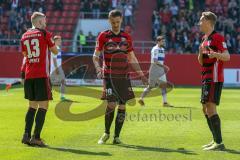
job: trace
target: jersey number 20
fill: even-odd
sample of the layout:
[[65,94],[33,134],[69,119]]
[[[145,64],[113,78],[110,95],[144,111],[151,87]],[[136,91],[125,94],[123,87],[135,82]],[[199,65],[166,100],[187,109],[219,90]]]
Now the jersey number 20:
[[[27,40],[24,41],[24,44],[27,48],[28,55],[27,53],[28,57],[29,58],[34,58],[39,57],[40,53],[39,44],[39,40],[37,39],[32,39],[31,41]],[[33,50],[31,50],[30,44],[31,45]]]

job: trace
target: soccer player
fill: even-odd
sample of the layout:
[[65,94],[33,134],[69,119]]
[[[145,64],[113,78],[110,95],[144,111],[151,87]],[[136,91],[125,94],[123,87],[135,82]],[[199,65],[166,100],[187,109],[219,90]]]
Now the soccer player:
[[[28,29],[22,36],[21,40],[22,52],[26,59],[25,80],[24,85],[25,99],[29,99],[29,107],[25,119],[25,131],[22,139],[22,143],[30,145],[43,147],[47,145],[42,141],[40,135],[44,124],[46,113],[48,108],[49,100],[52,100],[51,86],[49,78],[50,64],[50,53],[48,52],[48,48],[52,53],[57,54],[58,52],[57,48],[55,45],[51,35],[46,29],[46,16],[42,13],[38,12],[34,12],[31,17],[32,28]],[[35,118],[35,128],[33,134],[31,138],[31,132],[34,121]]]
[[138,102],[143,106],[145,105],[144,101],[144,97],[150,92],[152,88],[156,87],[160,87],[162,92],[163,102],[163,106],[166,107],[174,107],[168,103],[167,100],[167,85],[166,72],[164,72],[169,70],[169,67],[166,65],[164,65],[165,53],[165,48],[164,50],[165,42],[164,37],[162,36],[158,36],[156,40],[157,44],[152,48],[151,53],[151,64],[149,72],[149,84],[144,90]]
[[223,63],[225,61],[230,61],[230,56],[223,36],[216,32],[214,29],[217,20],[217,16],[211,12],[203,12],[199,23],[200,27],[200,31],[205,34],[200,45],[199,50],[198,60],[201,65],[202,77],[202,86],[201,101],[203,108],[203,112],[207,120],[208,125],[213,137],[213,141],[208,144],[203,146],[203,150],[223,150],[225,147],[222,141],[221,126],[220,118],[217,112],[216,106],[219,105],[220,101],[221,93],[224,80]]
[[[133,51],[132,42],[131,36],[125,32],[120,30],[123,18],[122,17],[122,13],[118,10],[113,10],[109,12],[108,20],[111,26],[111,30],[107,30],[100,33],[97,39],[95,50],[93,57],[93,61],[95,66],[98,78],[103,78],[104,84],[104,90],[102,99],[107,99],[107,105],[105,115],[105,132],[99,140],[97,144],[103,144],[109,139],[110,135],[110,129],[114,116],[115,109],[118,103],[118,110],[115,123],[115,131],[114,135],[113,144],[120,144],[121,142],[119,138],[120,132],[122,128],[124,122],[126,111],[126,102],[130,99],[134,98],[134,93],[133,93],[128,73],[128,64],[131,64],[133,68],[138,74],[141,78],[144,84],[147,84],[147,79],[144,75],[140,67]],[[103,53],[103,67],[100,67],[99,61],[101,53]]]
[[62,41],[62,40],[61,36],[54,36],[54,39],[53,37],[56,46],[58,50],[58,54],[56,55],[52,53],[51,58],[51,76],[50,76],[52,84],[56,85],[60,85],[60,100],[62,100],[63,101],[67,99],[64,97],[66,81],[65,80],[65,75],[61,65],[62,65],[61,48],[60,49]]

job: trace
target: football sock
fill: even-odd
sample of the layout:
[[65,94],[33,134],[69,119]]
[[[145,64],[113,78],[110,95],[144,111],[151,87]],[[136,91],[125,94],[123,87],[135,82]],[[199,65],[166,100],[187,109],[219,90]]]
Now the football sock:
[[33,124],[36,111],[36,109],[29,107],[25,117],[25,133],[29,134],[27,135],[30,136],[31,136],[31,132]]
[[206,116],[208,126],[212,134],[214,141],[216,141],[215,136],[214,134],[212,125],[210,119],[209,120],[208,115],[205,115],[205,118]]
[[214,134],[215,134],[216,143],[220,144],[222,142],[221,127],[221,122],[219,117],[217,113],[216,115],[214,115],[209,118],[211,122]]
[[144,88],[144,90],[140,98],[142,99],[149,93],[151,89],[148,87],[146,88]]
[[115,125],[115,133],[114,138],[119,137],[125,118],[126,112],[126,110],[122,110],[118,109],[117,118],[116,116]]
[[161,91],[162,91],[163,103],[167,103],[167,95],[166,88],[162,88]]
[[60,86],[61,97],[64,97],[65,90],[65,86],[66,85],[62,84]]
[[107,107],[105,113],[105,133],[110,134],[110,129],[114,116],[115,107],[114,109]]
[[42,108],[39,108],[36,115],[35,120],[35,127],[34,134],[35,138],[39,139],[40,137],[40,136],[44,123],[47,110]]

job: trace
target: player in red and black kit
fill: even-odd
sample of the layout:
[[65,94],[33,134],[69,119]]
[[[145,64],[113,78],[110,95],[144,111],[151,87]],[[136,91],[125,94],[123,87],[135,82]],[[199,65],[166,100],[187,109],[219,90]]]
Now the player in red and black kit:
[[[29,108],[26,115],[25,120],[25,131],[23,136],[22,143],[30,145],[35,145],[43,147],[46,146],[40,137],[41,132],[45,120],[45,116],[48,108],[48,103],[52,98],[51,87],[49,78],[50,66],[50,54],[48,50],[57,55],[58,51],[52,39],[52,34],[45,30],[46,26],[46,16],[42,13],[38,12],[34,12],[32,16],[31,15],[32,28],[28,30],[23,34],[21,39],[22,53],[26,57],[25,70],[25,80],[24,85],[25,99],[29,99]],[[34,120],[35,117],[35,128],[32,138],[31,136],[31,132]]]
[[[132,90],[131,84],[128,73],[128,68],[129,62],[133,68],[139,75],[144,83],[147,84],[147,79],[142,72],[137,60],[134,54],[132,44],[132,40],[129,34],[120,30],[121,25],[122,21],[122,13],[117,10],[113,10],[109,12],[109,22],[112,29],[104,31],[100,33],[97,39],[96,45],[95,52],[93,56],[93,60],[97,73],[98,78],[103,78],[104,83],[104,87],[103,95],[102,99],[106,99],[108,102],[105,114],[105,132],[101,138],[99,139],[98,144],[103,144],[109,139],[110,135],[110,129],[112,122],[114,118],[114,112],[118,103],[118,112],[116,117],[115,126],[115,130],[113,144],[117,144],[121,143],[119,138],[120,132],[124,122],[126,111],[125,105],[127,101],[134,98],[134,94]],[[101,53],[103,53],[103,65],[101,68],[99,62]]]
[[216,106],[219,105],[220,101],[221,93],[224,81],[223,64],[224,61],[230,61],[230,56],[223,36],[216,32],[214,29],[215,24],[217,20],[217,16],[211,12],[203,12],[199,23],[201,32],[205,34],[203,37],[202,42],[199,48],[198,60],[202,67],[202,86],[201,101],[203,108],[203,112],[205,115],[209,128],[212,133],[213,137],[213,141],[208,144],[203,146],[203,150],[222,150],[226,148],[222,142],[221,128],[221,124],[219,116],[217,112]]

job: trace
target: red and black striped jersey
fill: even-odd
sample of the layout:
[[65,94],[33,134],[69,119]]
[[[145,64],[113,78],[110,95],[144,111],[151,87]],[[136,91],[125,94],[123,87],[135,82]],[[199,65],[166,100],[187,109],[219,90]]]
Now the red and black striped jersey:
[[45,30],[34,28],[36,29],[30,29],[22,35],[21,41],[22,51],[26,53],[26,58],[25,69],[26,79],[35,78],[45,78],[49,77],[50,65],[50,54],[48,50],[50,48],[54,46],[55,45],[51,33]]
[[227,48],[227,47],[223,36],[215,31],[214,31],[208,36],[203,36],[202,43],[201,43],[203,50],[203,64],[201,69],[202,73],[202,83],[220,82],[224,82],[223,63],[224,62],[215,58],[210,59],[207,54],[211,54],[210,49],[214,51],[215,52],[221,53],[228,49]]
[[128,74],[128,56],[129,52],[133,51],[132,43],[132,39],[130,35],[124,31],[120,31],[120,33],[116,35],[111,30],[107,30],[100,33],[97,39],[96,45],[95,49],[102,52],[103,54],[103,67],[104,77],[107,78],[122,77],[126,77]]

